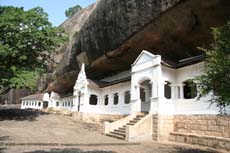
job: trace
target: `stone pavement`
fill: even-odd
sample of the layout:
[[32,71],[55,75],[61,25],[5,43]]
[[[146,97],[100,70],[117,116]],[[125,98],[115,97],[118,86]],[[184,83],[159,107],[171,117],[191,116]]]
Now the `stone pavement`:
[[102,134],[102,125],[82,122],[73,120],[70,116],[58,115],[42,113],[43,114],[37,114],[39,112],[35,112],[36,114],[33,118],[22,118],[18,119],[13,117],[9,118],[2,118],[0,121],[0,153],[214,153],[218,151],[216,151],[205,148],[199,148],[186,145],[172,144],[164,144],[153,142],[133,143],[108,137]]

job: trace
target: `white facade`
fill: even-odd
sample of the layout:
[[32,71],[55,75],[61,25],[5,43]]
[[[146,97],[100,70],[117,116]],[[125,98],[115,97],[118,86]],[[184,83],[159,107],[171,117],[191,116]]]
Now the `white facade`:
[[43,101],[39,100],[22,100],[21,103],[21,109],[29,109],[27,108],[36,109],[43,109]]
[[[96,83],[91,80],[87,80],[84,69],[84,65],[83,65],[78,77],[78,79],[74,87],[74,94],[75,98],[74,101],[77,106],[78,104],[78,111],[81,112],[91,113],[108,114],[130,114],[130,99],[129,102],[125,103],[125,93],[129,92],[130,94],[130,81],[127,81],[123,83],[120,83],[108,86],[101,88],[100,87],[96,85]],[[90,100],[93,96],[94,98],[95,99]]]
[[83,64],[74,88],[73,96],[62,98],[56,93],[52,92],[51,95],[45,93],[43,100],[49,102],[48,107],[64,109],[86,113],[106,114],[119,115],[131,114],[134,112],[147,112],[153,114],[218,114],[218,108],[208,102],[211,97],[206,97],[198,100],[195,94],[200,91],[195,87],[190,87],[190,85],[194,85],[190,79],[193,79],[204,71],[204,63],[202,62],[176,69],[170,68],[162,61],[161,56],[152,54],[146,51],[143,51],[132,65],[131,71],[125,71],[113,76],[105,78],[96,82],[88,79],[86,77],[84,64]]

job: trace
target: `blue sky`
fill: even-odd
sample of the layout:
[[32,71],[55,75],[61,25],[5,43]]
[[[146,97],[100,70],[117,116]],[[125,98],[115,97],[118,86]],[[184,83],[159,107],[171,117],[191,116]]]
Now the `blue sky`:
[[0,5],[3,6],[11,6],[24,7],[25,10],[31,9],[32,8],[38,6],[42,7],[49,15],[49,21],[53,23],[54,26],[57,26],[61,24],[66,19],[65,14],[65,10],[66,10],[70,7],[74,6],[77,4],[78,4],[83,7],[85,7],[95,2],[97,0],[61,0],[63,1],[55,0],[0,0]]

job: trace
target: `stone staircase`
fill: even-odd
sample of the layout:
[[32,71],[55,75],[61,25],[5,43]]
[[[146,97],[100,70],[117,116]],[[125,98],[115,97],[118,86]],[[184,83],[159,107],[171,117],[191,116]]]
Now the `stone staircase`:
[[127,125],[129,126],[133,126],[144,117],[147,115],[143,113],[144,114],[139,114],[137,115],[126,124],[121,127],[119,127],[119,128],[109,132],[109,133],[106,134],[106,136],[108,136],[119,139],[124,140],[126,139],[126,129]]

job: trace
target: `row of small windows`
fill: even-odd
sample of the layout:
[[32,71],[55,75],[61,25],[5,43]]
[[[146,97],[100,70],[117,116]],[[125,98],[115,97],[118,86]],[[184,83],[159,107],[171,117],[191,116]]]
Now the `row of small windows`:
[[[70,107],[71,106],[72,108],[73,104],[73,101],[69,101],[65,102],[62,102],[62,107]],[[60,102],[56,102],[56,107],[59,107],[60,106]]]
[[25,106],[41,106],[41,102],[34,102],[28,101],[24,101],[22,104]]
[[[98,103],[98,99],[97,95],[91,94],[89,100],[89,104],[92,105],[97,105]],[[126,91],[124,94],[124,102],[125,104],[129,104],[130,102],[130,91]],[[113,96],[113,103],[114,105],[118,105],[119,101],[119,95],[118,93],[114,93]],[[104,97],[104,104],[106,107],[109,103],[109,97],[110,96],[106,95]]]

